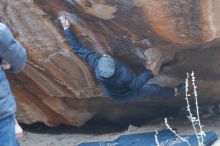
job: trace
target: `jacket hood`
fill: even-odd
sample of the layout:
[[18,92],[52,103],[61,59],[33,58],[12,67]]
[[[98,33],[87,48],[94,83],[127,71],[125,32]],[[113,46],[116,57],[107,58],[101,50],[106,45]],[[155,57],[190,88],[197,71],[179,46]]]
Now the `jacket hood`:
[[101,78],[106,79],[110,78],[115,74],[116,68],[116,63],[114,59],[110,56],[102,56],[98,61],[97,66],[95,71],[97,78]]

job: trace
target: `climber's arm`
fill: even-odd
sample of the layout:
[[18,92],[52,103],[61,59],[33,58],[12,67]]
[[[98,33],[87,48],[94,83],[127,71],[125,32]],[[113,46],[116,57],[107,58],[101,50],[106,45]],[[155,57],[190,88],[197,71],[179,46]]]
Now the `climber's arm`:
[[82,58],[94,69],[100,57],[100,55],[94,52],[90,49],[84,46],[75,36],[70,27],[70,23],[69,22],[65,17],[66,16],[63,16],[59,17],[59,18],[64,29],[64,32],[66,37],[71,45],[73,50],[76,54]]

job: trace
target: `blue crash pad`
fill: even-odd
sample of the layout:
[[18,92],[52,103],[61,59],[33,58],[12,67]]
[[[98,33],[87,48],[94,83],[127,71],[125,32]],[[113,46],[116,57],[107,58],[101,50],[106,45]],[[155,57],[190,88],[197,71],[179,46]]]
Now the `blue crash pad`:
[[[155,139],[155,132],[150,132],[148,133],[141,133],[137,134],[123,135],[113,141],[94,142],[87,143],[83,143],[77,146],[156,146]],[[158,139],[160,143],[160,145],[167,146],[188,146],[187,144],[183,142],[178,138],[169,130],[163,130],[158,132]],[[206,133],[205,142],[205,146],[211,146],[217,139],[217,135],[213,132],[208,132]],[[195,135],[183,135],[182,137],[186,138],[190,143],[192,146],[196,146],[198,145],[197,140]]]

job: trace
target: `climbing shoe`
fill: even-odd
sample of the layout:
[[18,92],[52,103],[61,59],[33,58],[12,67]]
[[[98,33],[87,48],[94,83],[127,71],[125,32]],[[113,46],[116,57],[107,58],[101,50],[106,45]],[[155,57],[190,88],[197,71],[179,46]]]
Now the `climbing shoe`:
[[174,88],[175,92],[174,96],[177,96],[185,94],[185,84],[183,83],[181,83]]

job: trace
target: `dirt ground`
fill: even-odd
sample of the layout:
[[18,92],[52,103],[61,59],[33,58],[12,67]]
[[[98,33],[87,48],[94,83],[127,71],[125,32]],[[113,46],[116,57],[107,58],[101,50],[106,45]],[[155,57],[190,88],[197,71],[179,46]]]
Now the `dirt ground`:
[[[79,128],[68,126],[63,125],[55,128],[49,128],[43,125],[39,124],[28,126],[23,125],[24,131],[25,129],[25,134],[24,138],[20,139],[21,146],[75,146],[83,142],[99,141],[106,140],[112,140],[123,134],[135,133],[148,132],[165,129],[165,125],[164,124],[163,119],[158,119],[153,121],[152,121],[141,126],[132,126],[134,125],[126,126],[120,126],[115,124],[107,123],[109,124],[97,123],[91,123]],[[207,117],[203,117],[201,121],[204,126],[204,131],[215,131],[220,136],[220,115],[216,114]],[[186,119],[173,118],[169,118],[169,122],[172,127],[178,129],[179,134],[192,134],[193,132],[190,122]],[[217,141],[213,146],[220,146],[220,141]]]

